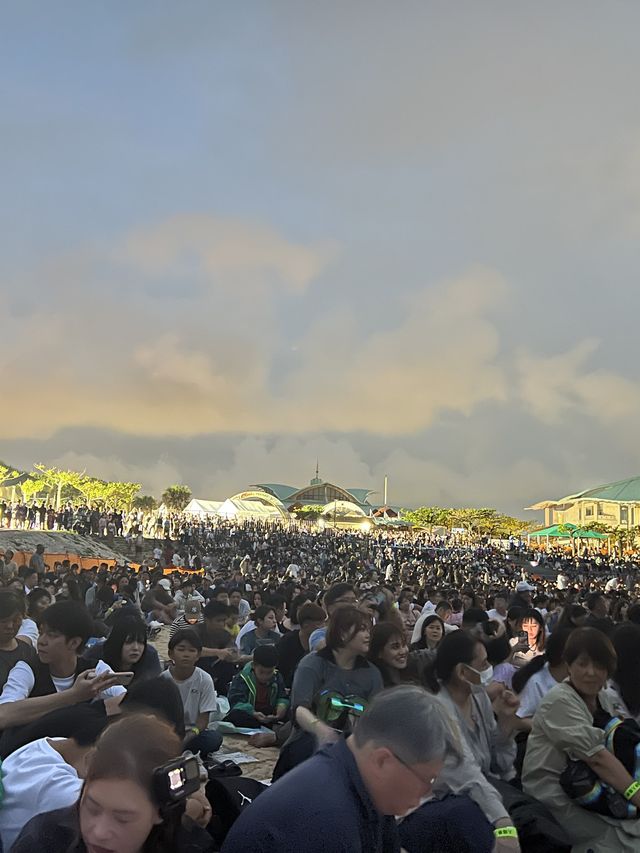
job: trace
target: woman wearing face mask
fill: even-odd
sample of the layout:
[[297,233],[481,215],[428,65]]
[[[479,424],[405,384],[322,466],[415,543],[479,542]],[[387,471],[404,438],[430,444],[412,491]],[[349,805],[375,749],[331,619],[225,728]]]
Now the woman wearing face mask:
[[31,853],[35,850],[45,853],[165,853],[213,849],[210,836],[206,839],[200,829],[188,822],[183,830],[184,801],[170,806],[159,793],[155,781],[156,771],[180,756],[182,747],[180,739],[170,725],[152,716],[134,714],[108,726],[97,742],[95,750],[90,756],[81,797],[76,805],[39,815],[27,823],[12,848],[15,853]]
[[[513,777],[516,748],[514,736],[520,724],[516,715],[519,700],[509,691],[503,689],[491,703],[485,689],[491,682],[494,671],[488,661],[485,645],[465,630],[446,635],[437,651],[434,672],[436,678],[433,687],[450,712],[458,727],[465,749],[465,758],[462,768],[449,768],[442,776],[450,790],[466,792],[480,807],[489,821],[498,829],[511,828],[513,824],[497,790],[491,783],[491,778],[508,780]],[[516,835],[496,838],[496,851],[520,851]]]

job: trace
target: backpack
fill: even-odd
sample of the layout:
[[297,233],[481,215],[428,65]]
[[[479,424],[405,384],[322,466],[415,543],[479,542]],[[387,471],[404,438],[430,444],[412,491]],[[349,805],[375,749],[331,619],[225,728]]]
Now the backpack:
[[221,844],[241,812],[258,796],[266,790],[268,786],[254,779],[241,776],[230,777],[218,776],[212,776],[206,786],[206,795],[212,809],[213,815],[208,828],[216,843]]
[[[639,810],[627,801],[622,794],[600,780],[596,773],[582,760],[570,760],[559,778],[560,784],[569,798],[586,810],[618,819],[637,819]],[[640,726],[631,718],[612,717],[601,710],[594,716],[594,724],[605,731],[605,746],[622,764],[635,781],[640,781]]]

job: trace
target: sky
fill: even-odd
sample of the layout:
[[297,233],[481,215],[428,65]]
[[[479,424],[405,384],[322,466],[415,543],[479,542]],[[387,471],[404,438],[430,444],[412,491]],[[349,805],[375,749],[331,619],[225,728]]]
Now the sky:
[[640,368],[637,345],[640,214],[640,113],[637,104],[639,5],[635,0],[487,1],[279,0],[148,2],[6,0],[0,37],[0,182],[0,318],[2,324],[0,458],[26,469],[36,462],[84,470],[101,478],[135,480],[156,497],[173,482],[186,482],[197,497],[220,500],[258,482],[308,483],[319,459],[321,477],[343,486],[371,488],[380,502],[384,475],[389,477],[389,502],[402,505],[488,505],[527,518],[526,505],[640,473]]

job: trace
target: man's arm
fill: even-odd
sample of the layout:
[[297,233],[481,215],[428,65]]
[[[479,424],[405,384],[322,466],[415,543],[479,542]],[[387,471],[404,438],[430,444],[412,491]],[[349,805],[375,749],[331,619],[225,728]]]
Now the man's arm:
[[5,698],[5,692],[9,685],[8,681],[0,697],[0,730],[14,726],[33,722],[51,711],[95,698],[100,691],[113,685],[113,676],[108,673],[103,676],[94,677],[90,670],[80,674],[72,688],[46,696],[16,699]]

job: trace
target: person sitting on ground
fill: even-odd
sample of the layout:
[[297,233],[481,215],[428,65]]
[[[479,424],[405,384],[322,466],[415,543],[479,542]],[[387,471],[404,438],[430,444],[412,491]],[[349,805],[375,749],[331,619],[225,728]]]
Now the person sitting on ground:
[[75,804],[80,794],[86,769],[86,761],[97,739],[107,724],[107,717],[92,713],[79,723],[70,738],[44,737],[29,743],[13,752],[2,761],[2,776],[3,796],[0,811],[0,838],[3,851],[9,851],[24,826],[36,815]]
[[22,580],[24,585],[24,595],[27,596],[38,584],[38,570],[29,566],[22,566],[19,571],[19,576]]
[[[492,702],[485,691],[492,679],[492,668],[487,659],[487,651],[482,641],[465,631],[458,631],[444,638],[437,652],[432,687],[451,715],[460,734],[464,756],[464,763],[457,767],[447,767],[440,778],[442,784],[437,793],[466,793],[480,807],[487,819],[496,829],[512,827],[512,822],[492,779],[508,780],[514,776],[514,761],[516,756],[515,733],[523,726],[515,714],[518,707],[518,699],[504,688]],[[498,838],[495,851],[520,850],[516,838],[503,839]]]
[[0,697],[0,729],[24,725],[34,721],[52,710],[101,697],[114,696],[125,691],[116,684],[117,679],[107,667],[102,674],[96,675],[89,662],[79,657],[87,640],[92,633],[93,623],[83,606],[74,601],[53,603],[43,614],[36,661],[32,663],[23,659],[18,660],[10,671]]
[[400,838],[394,815],[402,815],[415,808],[431,794],[432,786],[446,758],[459,759],[459,750],[445,711],[438,702],[420,687],[404,686],[380,693],[365,712],[351,736],[323,749],[257,798],[252,805],[241,813],[224,842],[223,853],[271,853],[276,850],[280,853],[368,853],[400,851]]
[[195,627],[202,624],[204,620],[201,602],[190,600],[186,602],[184,611],[174,619],[171,625],[169,635],[171,639],[174,635],[179,631]]
[[568,834],[574,853],[586,853],[589,849],[601,853],[636,853],[640,847],[640,819],[617,820],[585,809],[568,797],[559,781],[570,760],[580,760],[586,763],[600,780],[624,796],[633,807],[640,808],[640,787],[635,790],[634,780],[616,756],[605,746],[605,730],[594,721],[601,713],[614,714],[615,709],[604,689],[608,678],[614,674],[617,663],[615,650],[605,633],[595,628],[584,627],[574,630],[567,640],[563,657],[570,673],[568,679],[553,687],[541,702],[534,717],[523,765],[522,782],[524,791],[547,805]]
[[31,853],[35,850],[45,853],[104,853],[114,851],[118,853],[186,853],[190,851],[208,851],[214,849],[211,837],[191,821],[184,819],[184,801],[174,805],[157,783],[157,770],[180,758],[182,745],[180,739],[168,723],[144,714],[135,714],[123,718],[107,727],[98,740],[89,760],[85,780],[79,801],[74,805],[37,815],[25,825],[12,849],[14,853]]
[[19,641],[17,637],[23,623],[23,610],[24,606],[21,594],[10,590],[0,590],[0,690],[4,686],[14,665],[20,660],[34,665],[37,660],[37,653],[30,642]]
[[290,705],[282,677],[276,669],[277,659],[277,652],[274,646],[260,646],[255,649],[252,661],[247,663],[241,672],[235,676],[230,686],[228,696],[230,711],[225,719],[237,726],[250,728],[263,726],[271,727],[285,720]]
[[570,627],[568,628],[584,627],[589,613],[585,608],[578,604],[566,604],[563,609],[556,626],[556,630],[559,628]]
[[186,603],[191,600],[198,600],[203,607],[206,599],[196,590],[194,581],[190,578],[187,578],[181,582],[180,588],[175,594],[174,599],[177,606],[178,614],[184,611]]
[[215,681],[227,679],[226,687],[235,673],[235,666],[240,660],[239,650],[235,644],[231,635],[227,628],[228,606],[216,600],[211,600],[205,605],[203,613],[203,622],[196,625],[195,629],[203,643],[202,653],[198,665],[210,674]]
[[522,719],[532,719],[543,699],[551,689],[566,678],[568,674],[567,666],[564,660],[564,651],[566,643],[573,629],[567,628],[557,628],[547,641],[544,654],[537,656],[529,663],[517,671],[513,678],[513,690],[519,695],[520,705],[516,713]]
[[522,620],[522,631],[527,633],[527,650],[515,650],[511,662],[516,669],[523,667],[537,656],[544,654],[546,639],[546,629],[543,617],[537,609],[531,608],[524,613]]
[[422,622],[421,629],[421,636],[417,641],[411,644],[411,658],[415,663],[420,673],[424,673],[425,669],[434,663],[437,652],[437,650],[445,635],[444,624],[441,618],[436,613],[428,613]]
[[141,608],[143,612],[147,617],[164,625],[171,625],[176,616],[177,606],[171,595],[171,583],[169,579],[165,578],[160,578],[143,597],[141,604]]
[[604,632],[608,637],[612,632],[614,627],[614,623],[608,615],[610,602],[608,597],[599,592],[594,592],[587,595],[585,603],[589,614],[584,623],[585,627],[592,627]]
[[315,604],[306,603],[297,612],[297,617],[300,627],[289,632],[280,639],[276,646],[278,658],[278,668],[287,688],[291,688],[295,671],[299,663],[310,651],[309,640],[312,633],[325,624],[326,615],[322,608]]
[[156,649],[147,643],[147,627],[141,617],[125,612],[115,618],[113,627],[107,639],[103,643],[99,643],[84,651],[83,658],[95,664],[101,659],[115,672],[134,672],[132,683],[155,677],[161,673],[162,666]]
[[[332,585],[325,593],[321,603],[329,618],[340,607],[346,605],[357,605],[357,597],[353,585],[345,582],[341,582]],[[325,647],[328,623],[312,632],[309,640],[310,650],[319,651]]]
[[43,588],[35,587],[28,595],[26,599],[26,606],[27,610],[26,615],[22,622],[17,638],[25,641],[28,640],[36,649],[39,633],[39,627],[42,615],[47,608],[51,605],[52,599],[48,591]]
[[[274,780],[313,754],[316,744],[336,740],[341,732],[348,734],[372,697],[383,688],[382,676],[377,668],[367,660],[372,628],[370,617],[356,606],[343,605],[336,608],[331,615],[326,637],[326,647],[303,658],[295,672],[291,696],[292,717],[295,726],[290,738],[283,748],[274,772]],[[305,709],[304,719],[309,723],[303,727],[297,715],[299,709]]]
[[177,632],[170,640],[168,646],[171,666],[160,676],[174,682],[179,690],[183,701],[185,720],[185,736],[184,747],[195,753],[199,752],[205,761],[222,746],[222,736],[216,731],[208,728],[211,713],[217,710],[217,697],[211,676],[196,665],[202,650],[202,641],[194,629],[185,629]]
[[229,593],[229,601],[230,605],[237,606],[239,613],[239,625],[241,626],[245,624],[249,616],[251,608],[249,602],[243,598],[241,590],[235,586]]
[[390,687],[408,683],[420,684],[421,680],[419,671],[415,658],[411,657],[406,642],[406,632],[401,629],[393,622],[383,622],[374,626],[371,633],[371,639],[368,657],[369,661],[375,665],[381,673],[385,687]]
[[281,639],[281,635],[276,631],[277,624],[275,610],[271,605],[263,605],[256,610],[254,618],[255,624],[255,628],[246,633],[240,640],[240,650],[243,655],[252,655],[256,647],[263,645],[274,645]]

